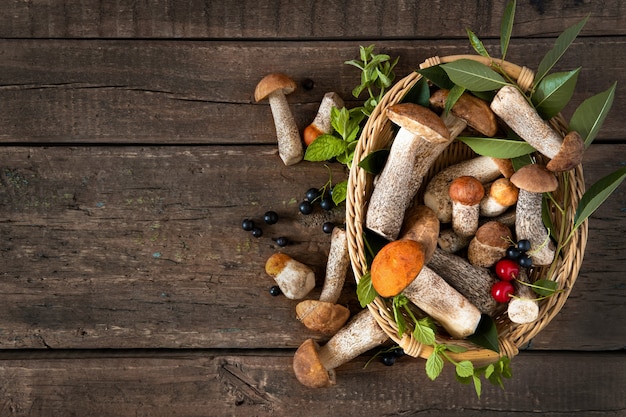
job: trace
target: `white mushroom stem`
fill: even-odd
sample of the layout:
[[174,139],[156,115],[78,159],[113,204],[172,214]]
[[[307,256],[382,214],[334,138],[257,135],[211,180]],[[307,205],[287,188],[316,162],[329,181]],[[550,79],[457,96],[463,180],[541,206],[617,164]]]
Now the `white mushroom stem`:
[[511,321],[518,324],[524,324],[531,323],[537,320],[539,316],[539,306],[535,292],[528,286],[529,280],[525,270],[521,269],[518,278],[514,283],[515,289],[515,296],[509,301],[507,309],[508,316]]
[[331,338],[326,344],[319,349],[318,355],[321,363],[328,372],[333,372],[335,368],[382,344],[388,339],[388,335],[382,330],[368,309],[365,309],[360,312]]
[[485,195],[480,204],[480,216],[493,217],[498,216],[505,212],[508,208],[512,206],[517,202],[518,192],[517,188],[506,178],[500,178],[491,183],[485,185]]
[[274,278],[275,281],[283,293],[287,298],[296,300],[304,298],[315,286],[315,275],[313,270],[309,267],[285,254],[279,253],[274,253],[267,261],[265,267],[266,273]]
[[528,253],[531,257],[534,266],[540,266],[550,265],[554,259],[555,253],[555,247],[543,222],[542,217],[542,202],[543,194],[527,191],[520,188],[516,211],[516,219],[515,226],[516,236],[518,240],[526,239],[530,241],[531,245],[531,249]]
[[452,202],[448,193],[448,188],[450,184],[455,178],[463,176],[471,176],[477,179],[483,184],[494,180],[503,174],[501,170],[504,161],[485,156],[479,156],[474,158],[455,164],[443,169],[433,177],[426,187],[424,194],[424,204],[431,208],[437,213],[439,220],[443,223],[450,223],[452,219]]
[[440,276],[449,284],[465,297],[483,313],[491,315],[496,311],[497,304],[491,295],[491,287],[498,279],[486,268],[478,267],[471,265],[468,261],[461,257],[441,250],[436,250],[428,266]]
[[543,120],[519,90],[513,86],[508,85],[501,88],[492,101],[491,106],[492,110],[515,132],[538,151],[550,159],[554,158],[560,151],[563,139],[547,122]]
[[316,115],[311,124],[304,129],[304,139],[307,144],[311,143],[314,139],[323,134],[330,134],[333,130],[331,121],[332,109],[335,108],[340,109],[346,106],[342,98],[336,92],[329,92],[324,95],[321,102]]
[[292,165],[301,161],[304,154],[302,142],[296,122],[291,111],[285,95],[282,91],[278,90],[271,93],[268,98],[276,129],[279,156],[283,161],[285,165]]
[[419,308],[442,325],[451,336],[462,339],[473,334],[477,327],[481,317],[481,312],[468,300],[436,273],[427,267],[423,267],[421,271],[408,287],[403,290],[404,295]]
[[340,296],[350,262],[349,257],[347,235],[345,231],[339,227],[335,227],[332,232],[331,237],[331,241],[326,270],[326,274],[324,283],[319,300],[325,302],[336,303]]

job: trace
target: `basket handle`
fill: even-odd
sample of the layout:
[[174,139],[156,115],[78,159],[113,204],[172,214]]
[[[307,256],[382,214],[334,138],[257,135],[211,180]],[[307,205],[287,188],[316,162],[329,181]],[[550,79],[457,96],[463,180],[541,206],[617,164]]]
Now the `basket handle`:
[[489,58],[477,55],[463,54],[461,55],[453,55],[441,57],[435,56],[427,59],[420,65],[420,69],[426,68],[444,63],[448,63],[462,59],[470,59],[481,63],[490,67],[496,64],[512,78],[515,79],[519,87],[525,92],[529,91],[533,84],[535,72],[524,66],[520,66],[510,62],[501,59]]

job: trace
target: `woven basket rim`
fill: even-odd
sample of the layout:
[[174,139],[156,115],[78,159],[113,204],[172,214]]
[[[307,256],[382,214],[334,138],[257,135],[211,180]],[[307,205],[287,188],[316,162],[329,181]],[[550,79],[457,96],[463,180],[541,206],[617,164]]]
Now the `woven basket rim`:
[[[373,151],[385,147],[393,140],[391,124],[384,113],[386,108],[401,101],[403,97],[422,76],[414,71],[394,84],[373,111],[364,127],[358,142],[349,176],[346,204],[346,226],[350,259],[354,275],[357,282],[368,270],[363,239],[365,214],[368,200],[372,187],[373,176],[358,166],[358,161]],[[561,291],[540,302],[540,318],[533,323],[522,325],[511,323],[505,316],[496,319],[499,335],[500,355],[493,351],[459,340],[453,342],[466,346],[467,352],[450,355],[457,360],[470,360],[476,363],[488,363],[497,360],[499,356],[513,357],[558,314],[565,303],[577,278],[583,259],[588,233],[588,222],[584,221],[573,234],[570,240],[560,253],[558,265],[550,278],[556,281]],[[379,296],[367,307],[385,333],[411,356],[427,358],[432,352],[432,347],[418,343],[410,332],[398,337],[398,328],[387,301]],[[534,73],[527,68],[507,61],[491,59],[476,55],[452,55],[441,57],[436,56],[426,59],[419,67],[423,68],[462,59],[471,59],[501,69],[525,91],[533,85]],[[562,225],[559,218],[552,219],[562,227],[573,224],[575,209],[585,189],[582,166],[578,165],[574,170],[558,174],[562,196],[570,202]],[[567,125],[560,115],[549,121],[563,136],[567,133]],[[534,274],[546,278],[548,267],[534,268]]]

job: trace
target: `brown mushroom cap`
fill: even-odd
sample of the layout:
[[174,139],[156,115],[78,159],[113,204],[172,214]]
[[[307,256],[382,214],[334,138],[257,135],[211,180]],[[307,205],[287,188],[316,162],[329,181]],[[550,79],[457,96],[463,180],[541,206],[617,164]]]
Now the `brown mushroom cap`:
[[[498,126],[496,118],[488,103],[468,93],[463,93],[453,106],[451,110],[452,114],[466,122],[471,127],[486,136],[491,137],[495,136],[498,130]],[[449,90],[445,89],[439,89],[432,94],[430,98],[430,102],[432,106],[440,110],[444,109],[447,98],[449,94]]]
[[326,387],[335,384],[334,370],[329,371],[325,368],[320,359],[318,354],[319,346],[313,339],[306,339],[297,350],[294,356],[293,363],[293,367],[295,375],[299,382],[308,387],[313,388],[317,388]]
[[297,317],[308,329],[319,332],[325,335],[334,335],[346,322],[350,315],[349,309],[342,305],[333,303],[316,300],[304,300],[296,305],[296,313]]
[[275,253],[270,256],[267,260],[265,266],[265,270],[268,275],[275,277],[284,269],[286,264],[293,258],[285,254],[281,253]]
[[489,221],[478,228],[475,235],[475,239],[485,245],[492,247],[506,249],[511,245],[512,239],[512,233],[509,227],[497,221]]
[[491,184],[489,191],[489,195],[497,202],[503,206],[511,206],[515,204],[518,198],[519,190],[509,179],[505,178],[499,178]]
[[529,192],[539,193],[555,191],[558,186],[558,182],[554,174],[547,170],[545,166],[537,164],[529,164],[519,169],[516,173],[512,175],[510,179],[513,184],[519,188]]
[[480,181],[471,176],[461,176],[452,181],[449,187],[449,195],[452,200],[465,205],[472,206],[480,203],[481,200],[484,196],[484,187]]
[[547,163],[546,168],[551,171],[555,172],[559,172],[571,170],[581,163],[585,148],[584,142],[581,136],[575,131],[570,131],[564,138],[558,153]]
[[449,131],[440,117],[437,116],[434,112],[427,108],[413,103],[402,103],[391,106],[386,109],[387,116],[392,122],[416,135],[421,137],[430,142],[437,143],[447,142],[450,137]]
[[297,86],[294,80],[282,73],[272,73],[265,76],[257,85],[255,91],[255,99],[257,102],[263,100],[272,93],[278,90],[281,90],[283,94],[289,94],[295,90]]

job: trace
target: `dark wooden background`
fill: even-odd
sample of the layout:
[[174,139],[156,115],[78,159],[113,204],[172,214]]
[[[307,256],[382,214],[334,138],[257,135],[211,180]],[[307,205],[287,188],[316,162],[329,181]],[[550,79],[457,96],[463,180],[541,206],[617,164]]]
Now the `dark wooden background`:
[[[338,369],[338,385],[314,391],[300,386],[290,371],[293,351],[306,337],[322,338],[305,330],[294,318],[295,302],[267,294],[272,281],[263,271],[264,260],[279,249],[271,239],[284,234],[294,242],[283,251],[314,266],[320,286],[330,239],[320,229],[324,220],[342,221],[343,211],[303,217],[296,206],[307,188],[324,184],[329,174],[323,164],[303,163],[285,168],[276,154],[273,123],[267,104],[253,102],[254,85],[268,72],[283,71],[302,84],[312,79],[314,89],[301,88],[288,98],[301,130],[313,119],[323,93],[336,90],[351,105],[358,104],[349,93],[358,82],[359,71],[342,63],[357,57],[359,45],[377,44],[377,51],[401,57],[395,73],[403,78],[428,56],[471,52],[464,30],[471,27],[496,54],[504,1],[217,1],[185,0],[119,1],[5,0],[0,7],[0,366],[0,416],[325,416],[348,415],[421,416],[569,415],[626,416],[626,273],[624,249],[626,195],[623,185],[590,220],[590,235],[583,267],[570,299],[557,317],[513,361],[514,378],[505,382],[505,391],[485,383],[482,398],[476,398],[472,388],[456,383],[450,368],[434,383],[425,376],[423,360],[404,358],[390,368],[375,361],[365,368],[369,353]],[[588,24],[558,66],[562,71],[582,66],[577,91],[566,115],[585,99],[619,81],[614,106],[596,143],[588,150],[583,164],[588,185],[625,164],[626,133],[626,7],[621,0],[527,0],[519,2],[509,59],[534,69],[560,32],[589,14]],[[258,240],[239,228],[243,217],[259,218],[271,208],[283,217]],[[357,312],[353,283],[349,281],[340,300]],[[345,179],[346,172],[332,164],[333,180]]]

